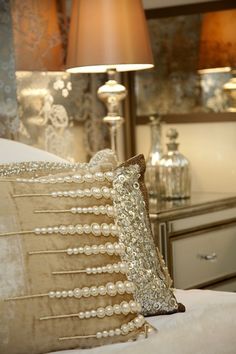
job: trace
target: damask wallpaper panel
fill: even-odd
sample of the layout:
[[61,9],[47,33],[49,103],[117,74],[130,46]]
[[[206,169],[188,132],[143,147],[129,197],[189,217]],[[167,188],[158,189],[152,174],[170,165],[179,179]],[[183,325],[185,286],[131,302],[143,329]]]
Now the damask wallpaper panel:
[[12,23],[11,14],[10,1],[6,0],[1,0],[0,3],[0,137],[11,138],[15,137],[19,128],[19,120],[17,112],[16,90],[15,69],[15,62],[13,42],[12,31]]
[[71,161],[85,161],[97,151],[109,146],[109,136],[107,127],[103,125],[102,118],[105,114],[105,107],[97,98],[97,89],[106,79],[104,75],[71,75],[63,71],[66,55],[66,50],[69,15],[66,11],[67,2],[63,0],[0,0],[0,7],[0,137],[12,138],[25,143],[51,152]]
[[85,161],[98,150],[108,146],[108,132],[102,122],[102,117],[104,114],[104,108],[103,104],[99,102],[96,96],[97,89],[104,80],[104,75],[74,75],[64,72],[16,72],[17,82],[17,95],[20,121],[19,140],[27,144],[35,146],[58,155],[71,161]]

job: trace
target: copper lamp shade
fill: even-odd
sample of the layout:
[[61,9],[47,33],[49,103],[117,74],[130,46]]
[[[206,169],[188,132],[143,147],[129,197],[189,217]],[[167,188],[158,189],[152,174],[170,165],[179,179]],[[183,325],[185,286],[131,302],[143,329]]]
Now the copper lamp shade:
[[201,34],[200,45],[199,71],[206,71],[210,72],[219,71],[230,71],[231,68],[236,68],[236,9],[230,10],[208,13],[204,14],[203,17]]
[[141,0],[74,0],[73,2],[67,59],[67,70],[72,73],[81,72],[87,73],[96,72],[106,72],[108,68],[123,71],[135,70],[151,68],[153,65],[153,60],[146,22]]

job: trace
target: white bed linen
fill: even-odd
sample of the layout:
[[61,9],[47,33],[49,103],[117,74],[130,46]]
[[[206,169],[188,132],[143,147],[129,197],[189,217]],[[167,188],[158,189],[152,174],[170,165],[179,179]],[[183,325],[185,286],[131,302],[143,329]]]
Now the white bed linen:
[[236,293],[221,292],[206,290],[176,290],[175,294],[179,302],[185,303],[186,308],[186,312],[162,316],[149,317],[148,321],[158,329],[158,332],[150,334],[149,338],[133,342],[110,345],[91,349],[78,349],[55,352],[51,354],[197,354],[236,354]]
[[45,151],[39,149],[16,141],[0,138],[0,163],[25,162],[23,161],[43,161],[62,162],[66,162],[63,159],[55,155]]

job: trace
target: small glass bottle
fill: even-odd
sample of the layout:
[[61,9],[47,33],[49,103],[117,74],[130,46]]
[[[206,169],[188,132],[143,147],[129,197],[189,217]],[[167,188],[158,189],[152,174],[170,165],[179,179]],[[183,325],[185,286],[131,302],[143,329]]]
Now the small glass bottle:
[[159,162],[159,174],[162,187],[162,193],[161,197],[168,200],[177,199],[190,198],[190,188],[191,184],[190,173],[190,169],[189,162],[185,156],[181,154],[178,150],[178,145],[179,145],[176,141],[178,134],[177,130],[172,128],[168,130],[166,137],[167,136],[171,140],[167,144],[168,152],[163,156]]
[[159,162],[161,158],[162,154],[161,137],[161,118],[157,117],[151,116],[149,125],[150,129],[151,144],[149,153],[146,161],[146,165],[145,182],[147,187],[148,193],[150,198],[155,199],[160,198],[160,192],[159,169]]

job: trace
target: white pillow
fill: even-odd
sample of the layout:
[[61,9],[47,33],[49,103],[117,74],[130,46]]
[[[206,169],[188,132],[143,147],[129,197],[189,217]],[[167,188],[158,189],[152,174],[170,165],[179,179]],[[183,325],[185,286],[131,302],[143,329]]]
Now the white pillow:
[[55,155],[50,153],[28,145],[18,142],[10,140],[0,138],[0,162],[1,164],[6,163],[18,162],[29,161],[42,161],[63,162],[67,162],[67,161]]

